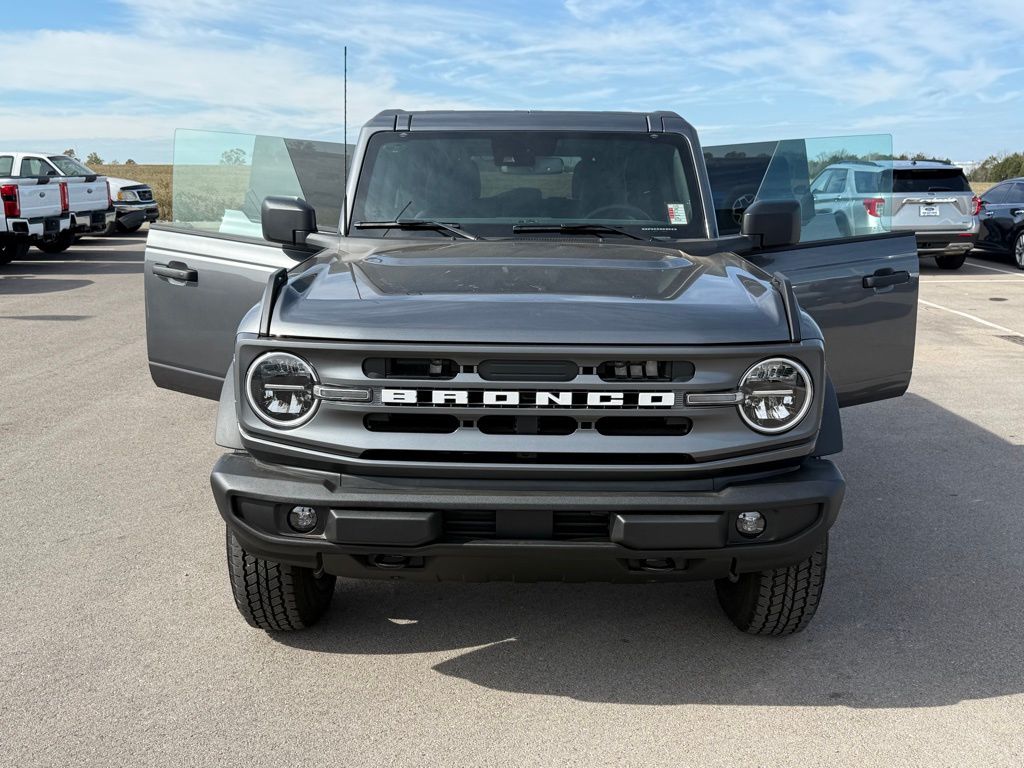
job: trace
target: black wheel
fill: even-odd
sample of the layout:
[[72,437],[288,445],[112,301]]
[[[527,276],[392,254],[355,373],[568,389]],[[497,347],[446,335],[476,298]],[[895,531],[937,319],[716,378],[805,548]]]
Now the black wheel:
[[959,254],[941,255],[936,257],[936,263],[939,268],[949,270],[956,270],[963,266],[967,255],[966,251]]
[[718,599],[724,611],[738,628],[750,634],[785,636],[801,631],[809,624],[817,609],[825,580],[828,544],[826,539],[821,548],[804,561],[791,566],[740,575],[737,581],[722,578],[715,582]]
[[141,228],[142,224],[141,223],[131,226],[118,225],[118,230],[124,233],[128,233],[129,234],[137,232]]
[[852,233],[852,230],[849,222],[845,215],[837,214],[835,216],[836,224],[841,236],[845,238],[851,237]]
[[66,250],[74,243],[75,239],[74,233],[69,230],[60,234],[56,239],[45,242],[36,243],[36,247],[41,251],[48,254],[57,254]]
[[1018,268],[1019,269],[1024,270],[1024,231],[1023,231],[1017,235],[1013,251],[1015,262]]
[[286,631],[306,628],[314,624],[326,611],[332,600],[336,579],[334,575],[318,574],[310,569],[284,564],[259,558],[245,551],[230,529],[227,533],[227,563],[233,595],[238,610],[251,626],[270,631]]
[[30,248],[30,243],[26,240],[16,239],[0,244],[0,265],[5,265],[16,259],[22,259],[27,255]]

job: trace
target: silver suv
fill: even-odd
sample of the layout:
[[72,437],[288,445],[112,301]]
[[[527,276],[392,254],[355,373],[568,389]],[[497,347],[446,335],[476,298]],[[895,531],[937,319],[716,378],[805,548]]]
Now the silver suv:
[[915,233],[920,257],[934,257],[940,268],[959,269],[978,236],[980,200],[972,191],[962,169],[945,163],[926,161],[897,161],[853,161],[829,165],[816,176],[811,185],[816,215],[833,215],[841,236],[869,235],[889,230]]

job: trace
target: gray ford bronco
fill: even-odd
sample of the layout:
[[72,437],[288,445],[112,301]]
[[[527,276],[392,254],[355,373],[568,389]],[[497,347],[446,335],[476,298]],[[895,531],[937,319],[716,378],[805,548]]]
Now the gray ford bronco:
[[174,221],[151,228],[146,249],[146,319],[151,374],[158,386],[220,400],[215,440],[227,450],[212,470],[212,488],[227,533],[227,566],[237,608],[251,625],[267,630],[295,630],[314,624],[333,600],[336,577],[437,580],[600,580],[626,582],[714,579],[719,602],[736,627],[751,633],[785,635],[806,627],[818,607],[825,576],[829,534],[843,499],[844,479],[829,457],[842,449],[841,407],[899,396],[908,388],[914,355],[918,270],[915,236],[888,232],[850,237],[815,225],[807,158],[792,141],[772,159],[771,180],[743,214],[741,232],[720,237],[705,159],[694,128],[675,113],[507,112],[394,112],[381,113],[365,125],[353,154],[343,146],[250,136],[251,166],[217,167],[215,139],[178,131],[176,151]]

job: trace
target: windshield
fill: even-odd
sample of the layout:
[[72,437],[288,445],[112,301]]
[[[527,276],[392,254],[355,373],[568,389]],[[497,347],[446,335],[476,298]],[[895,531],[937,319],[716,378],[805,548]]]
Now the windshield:
[[[546,131],[521,132],[447,131],[441,132],[376,133],[369,141],[357,187],[352,218],[353,223],[410,219],[452,222],[475,235],[494,237],[512,236],[514,225],[608,224],[645,237],[689,238],[706,236],[691,151],[685,139],[679,135]],[[400,232],[402,237],[451,237],[448,233],[420,229]],[[399,236],[396,230],[360,228],[357,234],[367,237]]]
[[74,159],[61,154],[56,156],[50,156],[49,160],[59,169],[62,174],[69,176],[88,176],[95,175],[95,171],[90,170],[87,166]]
[[898,169],[894,171],[893,184],[893,191],[899,193],[944,192],[970,192],[970,186],[962,170],[958,168],[948,169]]

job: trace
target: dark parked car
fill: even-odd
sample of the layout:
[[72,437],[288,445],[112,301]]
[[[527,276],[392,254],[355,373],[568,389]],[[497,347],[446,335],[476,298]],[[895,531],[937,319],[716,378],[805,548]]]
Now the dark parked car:
[[1024,269],[1024,177],[1004,181],[993,187],[983,194],[979,233],[976,248],[988,251],[1013,254],[1017,268]]

